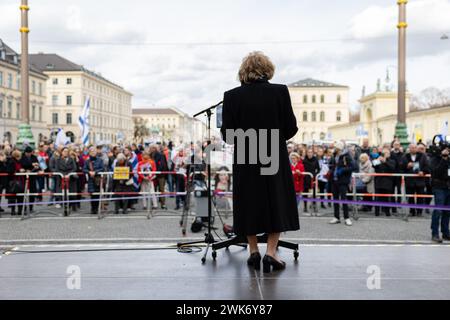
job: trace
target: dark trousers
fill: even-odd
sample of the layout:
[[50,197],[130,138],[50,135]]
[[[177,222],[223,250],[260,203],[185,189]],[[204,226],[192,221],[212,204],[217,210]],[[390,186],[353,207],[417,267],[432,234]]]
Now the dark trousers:
[[[158,192],[163,193],[165,192],[166,177],[164,176],[160,176],[156,179],[157,181],[156,188]],[[159,195],[159,198],[161,206],[164,206],[165,204],[165,195],[161,195],[163,194]]]
[[[390,216],[390,207],[383,206],[383,207],[376,205],[375,208],[375,215],[378,216],[379,216],[381,210],[387,216]],[[376,189],[375,193],[378,194],[383,195],[388,194],[392,194],[392,190],[387,189],[383,188],[376,188]],[[391,197],[377,196],[376,198],[376,202],[392,203],[391,202],[392,198]]]
[[98,213],[99,205],[99,195],[91,195],[91,214],[96,214]]
[[[184,176],[180,175],[179,174],[176,178],[176,191],[177,193],[181,192],[185,192],[185,181]],[[177,208],[180,207],[182,201],[184,204],[186,196],[182,195],[177,195],[176,198],[176,206]]]
[[[13,196],[8,199],[8,202],[11,208],[11,214],[14,215],[15,215],[17,211],[18,215],[21,215],[23,210],[23,205],[24,197],[20,196]],[[16,208],[17,206],[17,210]]]
[[[332,187],[333,199],[336,200],[347,200],[348,185],[344,184],[337,184],[339,183],[333,181],[332,183]],[[334,203],[334,215],[336,219],[340,219],[340,205],[336,203]],[[348,219],[349,217],[349,209],[347,204],[343,204],[342,207],[343,207],[344,219]]]
[[[433,237],[439,237],[439,226],[441,227],[441,231],[442,235],[448,237],[450,236],[449,225],[450,215],[450,211],[434,210],[432,215],[431,228]],[[433,192],[435,199],[435,206],[450,206],[450,190],[447,188],[444,189],[440,188],[434,188]]]
[[[424,195],[425,193],[425,189],[424,187],[412,186],[407,186],[406,189],[406,194],[409,195]],[[420,205],[424,204],[424,198],[420,197],[416,198],[412,197],[408,197],[408,203],[411,204],[415,204]],[[421,209],[417,209],[411,208],[409,213],[413,216],[417,215],[421,215],[423,210]]]

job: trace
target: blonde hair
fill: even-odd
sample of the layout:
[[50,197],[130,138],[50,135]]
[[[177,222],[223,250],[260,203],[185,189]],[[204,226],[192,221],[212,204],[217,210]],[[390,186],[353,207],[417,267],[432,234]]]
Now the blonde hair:
[[368,161],[369,160],[369,156],[365,153],[362,153],[360,156],[360,161],[364,163]]
[[248,54],[243,60],[239,70],[238,76],[241,83],[248,83],[264,78],[268,80],[272,79],[274,75],[275,71],[275,67],[269,58],[260,51],[255,51]]

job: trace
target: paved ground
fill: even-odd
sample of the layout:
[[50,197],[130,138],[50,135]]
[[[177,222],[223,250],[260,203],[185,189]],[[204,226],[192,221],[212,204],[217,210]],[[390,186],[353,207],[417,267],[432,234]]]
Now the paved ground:
[[[56,243],[137,242],[152,242],[156,241],[175,242],[184,239],[203,239],[203,232],[194,234],[190,232],[191,216],[189,220],[187,233],[184,238],[179,225],[181,212],[173,210],[174,206],[173,199],[169,199],[169,211],[156,211],[151,219],[147,219],[145,211],[139,210],[133,211],[128,215],[115,215],[110,212],[104,219],[99,220],[97,216],[88,215],[88,203],[83,204],[82,211],[68,217],[62,217],[62,209],[57,209],[45,206],[37,207],[38,214],[31,219],[23,221],[4,213],[0,221],[0,244],[49,243]],[[302,243],[430,243],[430,226],[429,214],[422,218],[411,218],[408,223],[399,217],[376,217],[366,214],[362,215],[351,228],[344,225],[329,225],[328,222],[332,216],[331,209],[321,209],[318,216],[310,217],[301,212],[301,230],[283,235],[284,238],[292,239]],[[216,217],[215,224],[218,236],[223,237],[220,218]],[[222,217],[226,223],[232,224],[231,216],[226,214]]]
[[[422,246],[400,245],[375,246],[371,245],[307,245],[301,247],[299,263],[294,262],[290,252],[281,249],[280,255],[287,263],[287,269],[281,272],[268,274],[256,272],[245,265],[247,254],[243,249],[237,248],[219,252],[218,260],[214,263],[210,257],[204,266],[200,262],[201,253],[189,254],[178,253],[174,250],[158,251],[122,251],[92,252],[24,253],[14,252],[0,257],[0,299],[179,299],[200,300],[229,299],[233,300],[296,299],[450,299],[450,246]],[[17,250],[35,251],[40,250],[78,250],[93,249],[92,245],[55,247],[21,246]],[[128,248],[149,248],[139,244],[132,244]],[[122,244],[114,248],[123,249],[128,247]]]

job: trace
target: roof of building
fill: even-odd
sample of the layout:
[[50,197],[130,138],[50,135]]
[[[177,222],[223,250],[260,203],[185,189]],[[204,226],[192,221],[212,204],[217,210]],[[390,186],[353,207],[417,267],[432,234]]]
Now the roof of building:
[[177,109],[171,108],[159,108],[154,107],[150,108],[133,108],[132,110],[132,114],[135,115],[177,115],[181,113],[176,110]]
[[[20,55],[0,39],[0,60],[2,60],[17,67],[20,67],[20,62],[21,58]],[[38,68],[34,67],[30,62],[30,71],[40,74],[44,76],[45,76]],[[4,52],[4,55],[1,53]]]
[[291,87],[297,87],[314,88],[318,87],[319,88],[323,87],[328,88],[337,88],[335,87],[342,88],[348,88],[348,86],[335,84],[333,83],[317,80],[310,78],[306,78],[308,79],[301,80],[293,83],[288,86]]
[[36,68],[42,71],[42,72],[47,71],[83,71],[83,67],[72,62],[56,54],[49,54],[40,53],[36,54],[30,54],[30,63]]
[[124,88],[112,82],[105,78],[100,74],[86,69],[83,65],[79,65],[62,57],[57,54],[37,53],[39,54],[30,54],[30,64],[35,68],[42,72],[63,71],[70,72],[77,71],[84,72],[92,76],[108,83],[121,89]]

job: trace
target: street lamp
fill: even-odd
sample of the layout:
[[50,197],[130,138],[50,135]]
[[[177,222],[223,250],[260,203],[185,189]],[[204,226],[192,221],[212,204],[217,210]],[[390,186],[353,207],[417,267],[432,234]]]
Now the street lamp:
[[28,24],[28,10],[29,12],[28,0],[21,0],[21,4],[20,8],[21,12],[21,26],[20,30],[21,36],[21,93],[22,117],[23,123],[19,125],[19,132],[17,145],[20,149],[24,147],[25,142],[34,148],[34,142],[33,135],[31,130],[29,112],[29,67],[28,44],[28,35],[29,31]]
[[399,140],[402,146],[406,149],[408,142],[408,137],[406,121],[406,30],[408,26],[406,19],[406,6],[409,0],[396,0],[399,7],[399,21],[397,26],[399,35],[398,38],[398,102],[397,123],[395,133]]

